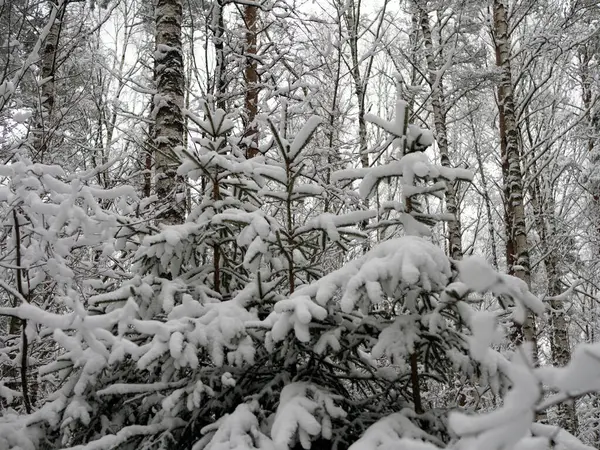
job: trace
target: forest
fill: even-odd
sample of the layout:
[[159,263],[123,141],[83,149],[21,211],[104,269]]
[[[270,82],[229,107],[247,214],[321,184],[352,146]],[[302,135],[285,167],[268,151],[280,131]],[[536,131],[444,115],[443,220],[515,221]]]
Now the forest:
[[0,450],[593,450],[600,445],[600,0],[0,0]]

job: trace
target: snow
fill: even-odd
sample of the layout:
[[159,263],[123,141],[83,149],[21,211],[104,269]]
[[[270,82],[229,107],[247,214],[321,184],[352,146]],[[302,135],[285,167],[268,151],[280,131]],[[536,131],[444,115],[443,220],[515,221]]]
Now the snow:
[[[409,197],[442,197],[448,182],[473,179],[471,171],[434,165],[423,150],[434,143],[432,131],[405,122],[408,104],[399,100],[391,122],[369,114],[366,120],[392,134],[381,142],[393,145],[386,164],[340,170],[331,175],[334,183],[361,179],[357,195],[351,187],[326,185],[318,164],[326,154],[321,141],[308,146],[324,119],[315,115],[299,125],[308,111],[290,101],[289,117],[273,126],[280,149],[261,143],[265,153],[247,161],[242,152],[239,120],[202,102],[203,117],[185,111],[199,135],[191,138],[178,174],[206,181],[192,185],[197,206],[182,224],[164,226],[150,217],[157,198],[140,200],[134,188],[119,184],[107,190],[96,185],[96,175],[110,170],[114,161],[80,173],[32,162],[16,154],[10,165],[0,165],[0,198],[5,208],[5,256],[0,286],[17,304],[0,306],[0,314],[26,320],[31,356],[45,389],[54,391],[30,414],[7,409],[0,420],[0,449],[35,449],[56,435],[55,446],[75,445],[78,450],[160,445],[162,437],[175,440],[202,422],[202,436],[193,445],[194,450],[277,450],[315,446],[320,439],[355,450],[407,450],[548,449],[552,439],[558,448],[588,449],[563,430],[535,422],[535,411],[584,394],[600,391],[600,345],[578,345],[566,367],[535,367],[528,344],[507,350],[494,295],[514,299],[513,319],[523,321],[528,310],[541,316],[546,308],[521,279],[496,272],[484,259],[472,255],[453,262],[435,242],[441,235],[425,223],[451,219],[448,215],[408,208]],[[426,401],[443,402],[458,389],[443,382],[446,377],[484,397],[482,409],[454,409],[447,418],[452,439],[445,437],[446,416],[433,409],[417,416],[410,399],[409,356],[416,353]],[[379,210],[362,210],[384,179],[399,180],[402,197],[375,204]],[[0,349],[1,363],[17,368],[21,347],[18,337]],[[19,388],[2,379],[0,393],[4,403],[21,403]],[[21,260],[16,262],[14,209],[22,233]],[[300,79],[281,89],[293,96],[295,88],[315,87]],[[2,98],[12,95],[17,86],[9,80],[2,83]],[[28,281],[16,289],[15,270],[20,266]],[[32,115],[17,109],[13,121],[24,124]],[[343,442],[344,435],[365,431],[355,442]],[[160,45],[155,56],[160,59],[174,48]],[[488,387],[498,398],[498,406],[490,406]],[[218,267],[213,246],[222,250]],[[156,93],[157,105],[169,99]],[[294,217],[286,217],[289,202]],[[222,270],[218,285],[215,267]],[[364,230],[358,224],[371,221]]]
[[[379,244],[369,251],[360,265],[358,272],[350,277],[341,300],[342,311],[348,312],[352,310],[362,295],[361,290],[367,282],[378,282],[386,294],[391,295],[398,289],[402,289],[411,286],[419,286],[427,291],[445,286],[451,274],[449,261],[440,248],[421,238],[414,236],[406,236],[401,238],[388,240]],[[378,303],[381,297],[378,290],[375,297],[367,296],[372,303]]]
[[287,300],[281,300],[275,305],[274,312],[281,315],[272,329],[272,336],[276,341],[283,340],[289,331],[293,328],[297,338],[301,341],[306,342],[310,341],[309,324],[314,320],[324,320],[327,315],[327,310],[321,306],[312,301],[311,297],[303,295],[299,295]]
[[497,328],[497,319],[495,314],[488,311],[477,311],[470,317],[470,328],[473,335],[468,338],[470,353],[473,359],[480,362],[485,363],[488,356],[489,349],[498,344],[502,341],[503,335]]
[[[30,111],[18,111],[13,114],[13,120],[17,123],[22,124],[27,122],[32,116],[32,112]],[[0,95],[2,95],[1,92]]]
[[472,180],[472,173],[463,169],[447,168],[432,164],[426,154],[421,152],[405,154],[400,160],[369,168],[353,169],[346,169],[334,172],[331,179],[335,182],[364,178],[359,186],[359,193],[362,199],[368,199],[374,195],[377,184],[383,179],[394,177],[400,178],[404,198],[421,193],[440,191],[445,187],[443,183],[420,187],[415,185],[416,178],[431,180],[443,179],[452,181],[457,180]]
[[64,450],[104,450],[108,448],[113,448],[128,441],[133,437],[137,436],[154,435],[167,430],[185,426],[185,422],[181,419],[175,418],[165,418],[160,422],[149,425],[132,425],[124,427],[115,434],[109,434],[83,445],[79,445],[64,448]]
[[576,396],[588,392],[600,391],[600,362],[600,343],[589,344],[585,343],[578,346],[574,349],[569,364],[565,367],[554,367],[540,368],[541,375],[546,383],[561,393],[558,395]]
[[376,422],[368,428],[360,439],[350,446],[349,450],[381,450],[395,448],[410,450],[437,450],[440,448],[430,442],[436,442],[435,437],[428,435],[410,420],[415,414],[410,410],[405,409],[400,412],[391,414]]
[[315,132],[317,128],[322,122],[322,118],[315,116],[311,116],[301,129],[296,135],[292,143],[289,148],[288,157],[290,160],[294,160],[308,143],[312,137]]
[[495,284],[499,282],[499,275],[485,260],[478,256],[471,256],[456,262],[459,273],[459,278],[468,288],[478,292],[484,292],[492,288]]
[[531,432],[536,436],[543,437],[547,445],[544,449],[548,448],[550,439],[554,443],[552,447],[557,450],[594,450],[593,447],[583,444],[574,436],[565,430],[555,426],[541,423],[534,423],[531,427]]
[[237,384],[231,373],[227,372],[225,372],[221,377],[221,382],[223,386],[226,386],[233,387]]
[[208,439],[200,439],[192,448],[192,450],[250,450],[254,449],[269,450],[274,450],[277,448],[273,442],[268,436],[261,432],[258,420],[254,414],[255,405],[250,404],[240,404],[232,414],[226,415],[221,418],[213,426],[205,427],[202,431],[203,434],[207,434]]
[[365,114],[365,120],[378,126],[386,131],[395,137],[400,137],[404,135],[404,127],[407,102],[403,100],[396,101],[395,118],[393,121],[387,121],[372,114]]
[[514,318],[520,323],[523,323],[525,319],[525,307],[539,315],[543,315],[545,310],[545,306],[542,301],[530,292],[525,282],[516,277],[509,275],[496,273],[490,265],[479,257],[475,256],[465,258],[461,261],[455,262],[459,272],[459,279],[470,289],[479,292],[483,292],[490,291],[496,295],[507,295],[517,303],[517,307],[513,313]]
[[184,337],[182,333],[178,331],[172,333],[169,342],[169,348],[171,357],[177,360],[181,358],[184,346]]
[[393,324],[383,330],[380,334],[377,342],[372,351],[373,358],[379,358],[386,356],[397,366],[403,371],[408,369],[408,365],[403,365],[403,361],[407,360],[408,356],[415,351],[415,344],[420,340],[419,335],[419,317],[416,315],[401,315],[396,318]]
[[289,384],[283,388],[280,395],[279,404],[271,430],[271,436],[277,448],[290,448],[294,442],[299,441],[304,449],[309,449],[311,440],[320,435],[329,438],[331,437],[330,423],[331,419],[344,418],[346,414],[344,410],[334,404],[339,398],[330,394],[311,384],[297,382]]
[[335,291],[342,288],[342,296],[340,302],[341,310],[347,313],[352,312],[357,307],[364,308],[366,304],[379,304],[386,295],[395,296],[396,292],[417,287],[426,291],[442,290],[451,276],[450,262],[440,248],[421,238],[412,235],[401,238],[389,240],[376,246],[360,259],[349,264],[343,268],[324,277],[315,284],[299,289],[289,299],[281,300],[275,305],[271,335],[275,341],[280,341],[293,329],[297,338],[304,343],[310,341],[310,324],[316,320],[324,320],[328,313],[324,307]]
[[531,367],[531,361],[523,357],[523,353],[515,352],[511,363],[502,362],[502,370],[510,379],[512,387],[504,397],[504,404],[495,411],[473,415],[467,415],[456,411],[449,414],[449,424],[454,433],[461,437],[466,449],[476,449],[480,448],[493,449],[513,448],[521,439],[527,435],[535,417],[535,407],[541,396],[541,389],[536,377],[532,376]]
[[339,341],[342,330],[340,327],[322,334],[314,347],[314,352],[321,355],[326,354],[330,348],[332,352],[337,352],[342,348]]
[[12,402],[15,397],[19,397],[22,396],[21,392],[11,389],[5,386],[4,381],[0,381],[0,397],[4,398],[7,402],[8,404],[12,403]]
[[[349,225],[353,225],[377,216],[376,211],[357,211],[350,213],[339,215],[328,213],[321,214],[316,217],[311,219],[306,223],[296,229],[296,235],[307,233],[316,230],[322,230],[326,232],[329,239],[335,242],[340,240],[340,228]],[[352,228],[343,231],[350,232],[354,232],[359,233],[359,230]]]
[[286,172],[284,168],[273,165],[265,165],[255,169],[256,173],[261,175],[266,178],[279,183],[283,185],[286,185],[288,181]]
[[[260,256],[268,252],[268,246],[258,235],[256,237],[247,248],[243,263],[245,268],[251,272],[255,272],[259,268],[260,260]],[[238,244],[241,245],[246,239],[238,239]]]

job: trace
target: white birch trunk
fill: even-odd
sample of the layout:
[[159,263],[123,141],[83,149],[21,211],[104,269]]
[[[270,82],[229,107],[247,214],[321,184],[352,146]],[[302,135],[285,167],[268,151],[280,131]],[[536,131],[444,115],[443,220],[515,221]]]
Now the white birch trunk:
[[[509,273],[518,277],[530,285],[530,263],[523,196],[523,178],[521,166],[517,123],[515,110],[511,63],[511,48],[506,8],[502,0],[493,0],[493,34],[495,42],[496,62],[501,71],[501,78],[498,88],[498,99],[501,146],[506,215],[507,260]],[[526,341],[532,343],[534,348],[534,356],[537,360],[537,347],[534,318],[529,314],[523,326],[517,326],[514,340],[516,344]]]
[[153,102],[153,114],[155,119],[154,130],[156,193],[163,206],[158,218],[162,223],[171,224],[183,223],[185,216],[185,197],[184,180],[176,174],[179,163],[179,152],[183,149],[184,139],[184,120],[183,116],[184,94],[184,73],[181,32],[182,18],[182,0],[157,0],[155,7],[156,34],[155,41],[155,80],[157,92]]
[[246,28],[246,46],[245,51],[246,61],[245,72],[244,70],[246,88],[244,106],[246,118],[245,119],[246,156],[251,159],[259,154],[258,144],[258,128],[256,122],[256,118],[258,111],[258,95],[259,91],[258,84],[259,80],[257,60],[257,52],[258,14],[258,7],[254,5],[246,5],[244,9],[244,20]]

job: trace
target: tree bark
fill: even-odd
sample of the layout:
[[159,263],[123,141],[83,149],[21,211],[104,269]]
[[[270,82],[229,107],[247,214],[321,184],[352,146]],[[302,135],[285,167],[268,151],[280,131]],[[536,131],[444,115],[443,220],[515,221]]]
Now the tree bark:
[[246,158],[252,158],[258,154],[258,128],[256,122],[256,118],[258,110],[258,80],[259,82],[256,54],[257,56],[258,9],[257,5],[246,5],[244,11],[244,18],[246,29],[246,43],[245,56],[246,60],[245,71],[245,80],[246,86],[245,99],[246,127],[245,133],[246,143]]
[[[217,109],[227,110],[226,97],[227,82],[226,75],[226,66],[225,43],[224,38],[225,32],[224,9],[225,0],[216,0],[213,4],[211,27],[215,51],[215,62],[213,92],[214,101]],[[212,244],[213,256],[213,289],[217,292],[221,292],[223,282],[221,268],[222,253],[221,246],[221,241]],[[219,169],[215,169],[218,171],[212,175],[212,187],[211,196],[214,202],[221,199],[220,182]],[[219,238],[223,236],[222,233],[218,233]],[[243,20],[248,20],[245,14]],[[245,39],[249,39],[248,32]],[[203,188],[206,186],[203,181]]]
[[[509,29],[506,8],[502,0],[493,0],[493,34],[495,47],[496,63],[501,72],[501,78],[497,89],[498,101],[500,141],[505,202],[506,240],[506,256],[509,273],[518,277],[530,285],[530,263],[523,196],[523,178],[520,160],[521,156],[514,99],[514,91],[512,81],[511,56]],[[525,341],[532,343],[534,348],[534,356],[537,360],[537,347],[534,320],[529,313],[524,323],[515,327],[514,341],[517,345]]]
[[[592,61],[597,53],[597,47],[595,46],[590,49],[589,44],[585,42],[579,50],[579,74],[581,83],[582,97],[584,108],[588,112],[586,116],[588,128],[588,138],[587,149],[590,161],[593,168],[597,168],[600,164],[600,157],[597,146],[600,129],[600,113],[590,111],[590,106],[592,105],[593,95],[592,89],[594,80],[593,75]],[[600,215],[600,184],[596,181],[592,181],[589,187],[592,198],[592,211],[593,217]],[[590,316],[588,320],[590,324],[595,324],[596,312],[597,307],[594,300],[590,299],[588,311]],[[595,249],[596,253],[600,253],[600,221],[597,220],[595,230]],[[586,333],[587,341],[591,343],[595,342],[595,327],[586,325]],[[596,419],[591,425],[592,429],[596,430],[595,435],[600,442],[600,419]],[[597,393],[592,401],[592,407],[596,410],[600,410],[600,401]]]
[[155,122],[154,127],[154,140],[156,180],[155,190],[159,200],[164,206],[157,219],[166,224],[183,223],[185,216],[185,198],[184,179],[176,174],[179,163],[178,152],[183,149],[184,137],[184,120],[183,115],[184,93],[184,73],[181,32],[182,16],[182,0],[157,0],[155,8],[156,35],[155,60],[155,80],[157,92],[153,100]]
[[[33,133],[33,141],[34,159],[44,164],[48,151],[48,143],[51,136],[50,130],[55,102],[55,83],[56,63],[61,29],[67,2],[63,1],[58,7],[55,18],[43,43],[42,48],[40,74],[38,82],[39,94],[40,101]],[[51,8],[56,8],[56,6],[51,6]]]
[[225,57],[224,40],[225,26],[223,14],[223,0],[216,0],[213,4],[211,27],[215,50],[215,63],[214,82],[212,88],[212,93],[215,100],[216,108],[226,110],[225,93],[227,83],[225,76]]
[[[549,296],[554,297],[560,295],[562,290],[560,280],[558,251],[560,243],[556,242],[557,230],[554,222],[555,204],[552,192],[548,188],[543,190],[539,178],[534,178],[530,189],[534,213],[535,224],[540,240],[540,250],[543,255]],[[550,317],[550,342],[552,361],[555,366],[564,367],[569,363],[571,356],[569,337],[569,324],[564,311],[565,302],[552,300],[550,304],[552,311]],[[558,405],[558,425],[577,436],[578,426],[578,421],[574,403],[563,402]],[[532,167],[533,171],[537,172],[534,161]],[[542,193],[547,192],[546,198]]]
[[[22,390],[23,402],[27,413],[30,414],[32,412],[27,375],[28,369],[28,347],[27,322],[24,318],[21,322],[21,360],[20,373]],[[21,267],[22,262],[21,253],[21,239],[19,218],[16,209],[13,209],[14,232],[15,238],[16,276],[17,290],[23,300],[28,297],[23,288],[23,270]]]
[[[431,103],[433,112],[435,131],[435,135],[440,155],[441,164],[445,167],[451,167],[448,149],[448,142],[446,120],[447,111],[444,100],[442,77],[442,73],[438,72],[434,57],[434,52],[431,31],[429,21],[428,12],[421,3],[415,1],[415,7],[419,10],[420,16],[420,23],[423,34],[424,46],[429,78],[428,82],[431,87]],[[453,182],[446,182],[445,200],[447,212],[454,216],[454,220],[447,222],[448,230],[448,253],[451,258],[456,259],[462,259],[461,227],[455,189]]]

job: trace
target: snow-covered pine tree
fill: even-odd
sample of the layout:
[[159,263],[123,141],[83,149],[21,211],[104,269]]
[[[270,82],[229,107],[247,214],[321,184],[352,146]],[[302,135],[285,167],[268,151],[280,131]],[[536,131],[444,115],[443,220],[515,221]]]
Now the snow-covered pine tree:
[[[420,150],[432,141],[427,131],[405,123],[403,102],[398,104],[399,115],[392,123],[371,116],[371,121],[389,131],[399,151],[399,160],[376,168],[341,171],[337,180],[362,178],[359,191],[366,198],[384,177],[400,177],[403,193],[400,202],[384,205],[378,215],[405,228],[405,236],[388,238],[359,258],[314,280],[312,244],[324,232],[332,242],[339,242],[350,224],[364,220],[365,212],[347,215],[306,215],[304,223],[286,222],[287,210],[300,201],[317,201],[322,188],[313,186],[302,171],[303,152],[319,121],[312,118],[292,140],[273,125],[277,155],[235,161],[236,149],[224,150],[233,140],[223,136],[229,128],[224,112],[206,110],[206,118],[196,122],[206,134],[197,155],[189,155],[180,172],[199,170],[218,175],[222,187],[241,183],[253,192],[250,174],[260,188],[254,192],[274,202],[262,210],[235,196],[218,199],[204,197],[205,204],[183,224],[168,226],[141,241],[130,277],[112,291],[93,295],[69,293],[65,314],[52,314],[29,303],[0,309],[0,313],[18,317],[52,336],[63,352],[61,358],[41,371],[59,373],[60,385],[41,407],[30,414],[7,413],[0,422],[0,448],[15,449],[57,448],[84,449],[147,448],[238,449],[324,448],[381,449],[391,447],[414,449],[546,449],[555,441],[567,448],[583,448],[569,434],[549,426],[533,423],[535,411],[598,388],[600,369],[597,344],[575,350],[571,364],[564,368],[533,368],[526,348],[516,350],[510,360],[491,348],[502,337],[495,312],[478,312],[472,306],[482,291],[513,298],[515,319],[523,322],[529,309],[541,315],[545,307],[517,277],[499,274],[475,256],[455,263],[427,239],[428,224],[440,218],[418,210],[419,196],[443,193],[445,179],[468,177],[463,171],[432,165]],[[476,415],[432,410],[419,390],[427,378],[442,380],[449,369],[507,395],[498,411]],[[224,224],[241,227],[236,239],[242,257],[237,269],[243,276],[215,291],[210,252],[214,245],[233,246],[233,241],[216,240],[211,234],[213,228],[228,231]],[[557,394],[542,402],[542,384]],[[113,252],[114,235],[108,234],[106,252]],[[386,300],[392,308],[375,308]]]
[[[282,343],[289,354],[292,345],[293,377],[281,392],[273,419],[261,424],[270,413],[260,395],[251,397],[230,416],[205,429],[207,436],[196,448],[209,448],[214,445],[235,447],[241,443],[254,447],[283,447],[320,445],[329,440],[332,447],[348,447],[369,424],[382,417],[355,443],[361,448],[376,448],[382,445],[403,443],[409,448],[426,448],[413,440],[428,440],[440,445],[449,437],[443,432],[444,422],[435,420],[434,413],[419,414],[415,409],[415,393],[400,403],[392,388],[401,380],[398,368],[404,362],[405,372],[415,348],[431,335],[440,334],[442,359],[447,359],[468,376],[481,375],[496,389],[508,379],[514,385],[505,407],[510,410],[497,412],[499,433],[485,416],[469,429],[470,418],[455,414],[451,418],[457,434],[467,436],[461,443],[469,446],[479,439],[489,444],[490,435],[496,439],[498,448],[520,441],[527,434],[539,396],[536,377],[530,377],[526,358],[512,363],[488,348],[498,336],[494,314],[477,314],[466,302],[468,291],[488,291],[513,298],[516,304],[515,315],[522,321],[528,308],[541,313],[544,307],[517,278],[497,274],[486,264],[472,258],[456,264],[455,271],[441,250],[419,237],[410,236],[381,244],[359,260],[311,284],[300,287],[287,298],[277,303],[274,311],[263,323],[270,329],[266,337],[269,351],[274,354]],[[368,194],[381,176],[402,175],[405,198],[443,189],[441,184],[430,190],[414,187],[415,178],[452,178],[465,173],[432,166],[421,153],[402,156],[398,165],[372,171],[350,171],[338,175],[338,179],[363,174],[371,176],[362,192]],[[416,311],[385,323],[368,306],[379,301],[384,295],[394,298],[399,310],[412,307]],[[399,222],[416,231],[425,230],[416,218],[435,220],[418,211],[404,207]],[[413,149],[428,136],[416,127],[410,127],[408,136],[396,129],[396,139],[407,141]],[[551,437],[568,442],[569,436],[552,435],[553,430],[531,425],[535,443],[547,444]],[[393,370],[379,367],[372,354],[395,358]],[[459,321],[472,329],[472,334],[452,326]],[[502,435],[516,425],[517,437],[510,434],[504,440]],[[530,402],[524,410],[520,410],[520,396]]]
[[[114,161],[96,169],[68,176],[61,167],[34,163],[17,152],[12,163],[0,166],[2,185],[0,197],[3,235],[0,257],[4,262],[1,269],[2,283],[2,322],[3,336],[0,352],[0,369],[2,374],[0,400],[7,412],[5,419],[11,420],[16,410],[36,410],[48,393],[55,391],[63,380],[59,372],[72,370],[73,363],[65,353],[74,349],[65,341],[74,342],[76,338],[66,337],[62,330],[78,329],[77,315],[94,314],[85,299],[93,287],[108,287],[130,276],[123,269],[129,238],[137,239],[146,227],[131,222],[129,217],[136,208],[137,196],[132,188],[103,189],[96,184],[96,176],[99,170],[108,169]],[[11,429],[9,436],[15,432],[18,439],[27,439]],[[54,340],[47,338],[57,328]],[[103,205],[111,204],[111,211],[105,210]],[[120,254],[115,251],[121,241]]]
[[[172,432],[191,445],[202,427],[229,412],[257,386],[257,369],[265,367],[265,353],[246,329],[246,323],[260,323],[259,312],[265,316],[272,309],[273,297],[278,292],[288,293],[287,265],[283,271],[276,258],[257,258],[262,248],[297,262],[300,239],[320,227],[292,231],[295,235],[286,234],[292,228],[279,226],[276,220],[257,209],[256,193],[261,184],[261,195],[282,203],[294,203],[320,193],[322,189],[296,184],[302,172],[291,170],[282,190],[275,182],[270,189],[262,173],[269,174],[282,168],[274,159],[269,169],[261,156],[247,161],[229,134],[232,123],[221,110],[214,111],[205,106],[205,119],[193,118],[204,137],[197,139],[197,150],[189,153],[182,170],[193,178],[202,174],[207,181],[196,208],[185,224],[166,226],[159,232],[145,238],[138,249],[130,277],[107,291],[107,282],[89,282],[81,305],[64,316],[16,305],[1,312],[37,323],[46,334],[52,332],[59,347],[64,349],[59,360],[43,370],[57,373],[62,386],[42,408],[23,420],[7,417],[11,430],[5,439],[6,445],[37,446],[66,447],[93,441],[99,446],[128,441],[147,443],[159,440],[169,447]],[[280,151],[288,152],[280,159],[292,162],[302,159],[301,152],[319,122],[312,120],[304,130],[302,136]],[[108,256],[122,248],[122,237],[101,235],[101,241]],[[225,256],[217,267],[224,275],[219,286],[215,282],[215,246]],[[308,267],[293,273],[303,280]],[[287,362],[276,359],[275,372]],[[257,352],[264,360],[254,363]],[[277,192],[288,192],[289,196],[282,198]],[[230,393],[235,395],[227,401],[222,398]],[[264,246],[256,243],[264,238]]]

